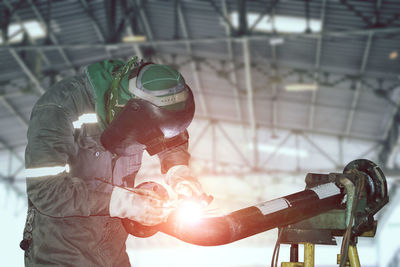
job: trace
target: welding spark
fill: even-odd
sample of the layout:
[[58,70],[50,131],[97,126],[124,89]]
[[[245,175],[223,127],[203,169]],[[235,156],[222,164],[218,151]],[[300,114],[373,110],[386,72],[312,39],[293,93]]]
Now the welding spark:
[[201,220],[204,216],[204,205],[201,203],[197,201],[186,200],[182,202],[177,211],[177,217],[180,222],[186,224],[195,224]]

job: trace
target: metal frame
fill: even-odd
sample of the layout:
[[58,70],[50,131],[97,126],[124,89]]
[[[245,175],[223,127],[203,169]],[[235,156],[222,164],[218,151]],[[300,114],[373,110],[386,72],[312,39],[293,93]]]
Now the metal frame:
[[[32,0],[27,0],[30,6],[38,20],[41,25],[45,28],[47,28],[48,37],[49,37],[53,44],[58,45],[59,45],[59,42],[56,37],[51,31],[50,29],[50,25],[47,24],[44,19],[40,12]],[[61,47],[57,49],[67,64],[73,71],[75,73],[76,73],[76,69],[74,67],[72,63],[69,59],[65,51]]]
[[[193,54],[191,44],[188,42],[184,42],[187,51],[191,58],[190,66],[193,74],[192,75],[195,85],[195,87],[200,94],[199,97],[201,106],[203,111],[206,115],[209,114],[209,110],[204,98],[203,89],[201,83],[199,74],[198,69],[197,61],[195,61],[192,55]],[[177,2],[178,14],[178,18],[185,40],[189,39],[189,35],[186,22],[183,14],[180,0],[176,0]]]
[[[91,10],[89,4],[86,0],[80,0],[80,2],[82,6],[83,9],[87,15],[97,35],[101,42],[106,43],[106,39],[102,30],[97,20],[93,15],[91,12]],[[110,51],[107,49],[105,49],[106,53],[108,57],[111,57]]]
[[[0,173],[0,182],[3,182],[7,184],[8,188],[15,192],[18,196],[23,197],[25,196],[25,192],[24,192],[18,187],[13,183],[17,182],[16,178],[16,175],[23,169],[20,167],[24,167],[24,159],[18,155],[19,154],[15,152],[13,148],[9,147],[6,142],[2,139],[0,139],[0,143],[3,147],[5,149],[8,151],[8,155],[9,159],[7,173]],[[18,160],[21,164],[19,168],[18,168],[16,172],[12,173],[12,163],[13,159],[14,159]]]
[[[234,92],[235,102],[238,117],[240,121],[243,121],[243,114],[241,105],[240,101],[240,97],[238,85],[238,81],[235,68],[235,60],[233,56],[233,50],[232,43],[231,41],[227,41],[227,50],[229,62],[229,66],[232,71],[231,72],[230,76],[232,80]],[[226,0],[221,0],[223,16],[227,18],[228,16],[228,11],[226,3]],[[231,37],[232,35],[232,24],[230,27],[228,23],[227,24],[226,22],[225,27],[226,36]],[[229,22],[230,24],[230,19]]]
[[[316,79],[320,81],[320,73],[322,52],[323,36],[321,36],[317,38],[317,46],[315,60]],[[315,105],[317,97],[317,91],[313,91],[312,94],[310,106],[309,118],[308,123],[308,127],[313,130],[314,125],[315,109]],[[321,27],[321,31],[323,34],[324,30],[324,29],[326,13],[327,0],[322,0],[321,15],[320,13]]]
[[[374,36],[381,34],[399,34],[400,30],[399,26],[390,26],[400,15],[396,14],[390,19],[386,21],[386,28],[373,27],[360,29],[352,29],[345,31],[327,31],[323,29],[321,33],[284,34],[280,33],[257,35],[253,30],[264,14],[270,13],[273,17],[274,10],[279,1],[273,0],[262,12],[258,20],[248,27],[243,23],[241,36],[233,27],[228,15],[227,2],[222,0],[220,6],[213,0],[208,1],[225,23],[225,36],[195,39],[191,38],[186,19],[182,10],[183,3],[178,0],[176,9],[178,21],[183,34],[183,38],[171,40],[157,40],[153,34],[143,2],[139,0],[129,0],[130,4],[139,8],[139,17],[148,40],[144,42],[118,43],[107,43],[99,24],[91,14],[89,5],[86,0],[80,0],[83,9],[86,13],[102,44],[61,44],[50,30],[49,26],[32,0],[28,0],[28,4],[41,24],[46,25],[53,44],[47,45],[24,45],[20,46],[6,45],[0,47],[0,51],[8,51],[14,58],[29,79],[36,87],[39,94],[46,92],[38,79],[19,55],[18,51],[38,51],[46,63],[51,64],[45,55],[45,51],[57,50],[63,58],[67,68],[75,72],[75,68],[64,50],[71,49],[104,48],[108,56],[112,56],[108,49],[130,47],[134,47],[135,51],[139,56],[143,57],[140,47],[149,45],[155,48],[164,45],[183,44],[186,48],[185,52],[189,59],[194,82],[204,114],[196,115],[196,119],[208,121],[191,147],[192,151],[211,126],[212,144],[212,157],[211,164],[213,172],[218,175],[221,161],[231,167],[228,163],[218,160],[217,155],[218,147],[218,131],[225,138],[240,157],[243,162],[243,168],[247,171],[268,173],[272,171],[263,167],[279,152],[280,147],[291,137],[295,136],[297,147],[301,137],[312,146],[324,157],[331,162],[334,168],[340,168],[343,164],[343,140],[350,139],[357,139],[370,141],[373,146],[361,155],[367,155],[379,146],[379,140],[358,135],[352,134],[351,131],[361,92],[368,89],[364,82],[369,78],[364,76],[367,67]],[[308,118],[308,129],[293,129],[279,124],[277,115],[278,110],[277,106],[280,100],[276,99],[277,85],[273,86],[272,107],[272,122],[258,122],[256,119],[254,103],[254,91],[251,74],[253,65],[258,63],[252,56],[251,42],[257,40],[268,41],[272,38],[283,37],[287,39],[304,38],[311,38],[316,40],[317,44],[314,67],[306,70],[307,75],[312,75],[317,82],[322,71],[321,62],[324,53],[322,46],[326,37],[347,37],[350,36],[366,36],[365,46],[360,67],[356,76],[342,75],[348,79],[353,78],[357,79],[356,87],[344,135],[327,131],[316,130],[314,126],[317,92],[313,92]],[[211,44],[220,42],[226,43],[227,51],[227,61],[231,70],[228,76],[232,82],[234,99],[239,120],[231,121],[218,118],[218,114],[211,114],[205,100],[205,95],[201,82],[201,78],[198,70],[202,63],[193,56],[192,44]],[[282,129],[290,131],[283,141],[261,166],[259,161],[260,153],[257,149],[257,133],[260,127],[268,127],[273,131]],[[251,130],[251,137],[254,147],[253,162],[247,158],[224,129],[223,124],[227,122],[238,124],[244,129],[249,125]],[[307,135],[312,133],[321,134],[327,136],[337,137],[340,152],[338,160],[334,159]],[[247,101],[250,122],[244,121],[236,72],[240,68],[244,71],[246,79]],[[375,22],[346,1],[342,0],[340,2],[370,26],[375,26],[380,23],[379,17],[381,2],[377,2]],[[236,43],[243,48],[243,65],[235,64],[235,59],[233,55],[233,47]],[[27,125],[26,119],[3,97],[2,99],[4,106],[17,116],[23,125]],[[383,139],[387,139],[390,128],[398,126],[396,118],[400,104],[400,98],[398,104],[393,110],[393,117]],[[276,47],[271,46],[271,55],[273,66],[272,70],[278,75]],[[327,12],[327,0],[322,0],[320,17],[323,25]],[[308,170],[302,170],[297,156],[296,173],[303,173]],[[296,68],[290,69],[279,66],[279,74],[283,76],[282,72],[287,70],[291,71],[300,70]],[[3,143],[4,150],[9,150],[12,154],[12,148]],[[245,5],[246,0],[240,2]],[[242,12],[242,19],[246,13]],[[228,168],[220,168],[224,171]]]
[[[339,133],[336,133],[331,131],[325,130],[319,130],[313,129],[311,130],[294,127],[290,127],[283,125],[276,124],[278,125],[274,125],[275,129],[280,130],[298,131],[303,132],[309,134],[316,134],[324,136],[333,137],[343,136]],[[243,125],[243,123],[237,120],[233,119],[222,118],[217,116],[213,116],[195,115],[194,119],[199,120],[213,121],[217,121],[223,123],[231,123],[235,125]],[[382,141],[366,136],[353,134],[348,136],[344,136],[342,137],[347,139],[354,140],[367,141],[373,143],[379,143]],[[261,127],[271,128],[273,124],[266,122],[257,122],[257,126],[260,128]],[[246,121],[243,126],[249,127],[251,125]]]
[[248,39],[245,36],[243,39],[243,51],[245,66],[246,87],[247,91],[247,102],[249,115],[250,125],[250,129],[251,133],[250,136],[253,147],[253,161],[254,163],[253,168],[256,169],[258,168],[258,150],[257,131],[257,127],[255,114],[254,99],[253,93],[254,91],[252,83],[251,70],[251,65],[250,44]]
[[[171,40],[135,41],[127,43],[97,44],[87,44],[83,43],[79,44],[69,44],[47,45],[15,46],[4,46],[0,47],[0,50],[7,50],[11,48],[18,50],[32,50],[39,49],[46,50],[71,49],[104,48],[102,47],[119,48],[129,47],[133,44],[137,44],[141,46],[156,45],[192,44],[201,44],[199,43],[208,44],[218,42],[224,42],[228,41],[237,42],[242,42],[242,37],[211,37],[209,38],[198,38],[192,39],[190,38]],[[253,40],[266,41],[276,37],[293,38],[303,37],[307,38],[334,37],[363,36],[367,36],[372,33],[375,34],[383,34],[400,33],[400,27],[389,27],[387,28],[355,29],[352,29],[344,31],[326,31],[323,33],[277,33],[272,36],[266,35],[252,35],[246,37],[251,41]]]
[[[349,113],[345,131],[346,135],[349,135],[351,130],[356,109],[360,95],[362,87],[362,86],[361,82],[357,82],[356,89],[355,89],[353,98]],[[365,47],[361,64],[359,72],[359,76],[363,76],[365,72],[370,53],[372,40],[373,38],[373,33],[370,33],[368,36]]]

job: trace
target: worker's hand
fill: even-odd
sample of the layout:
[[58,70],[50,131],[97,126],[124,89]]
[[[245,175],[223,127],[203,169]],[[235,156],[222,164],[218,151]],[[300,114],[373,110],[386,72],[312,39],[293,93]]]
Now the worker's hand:
[[143,225],[150,226],[164,222],[172,211],[176,206],[162,198],[151,190],[145,189],[133,189],[129,190],[117,187],[114,187],[111,197],[109,209],[111,218],[112,217],[126,218],[137,222]]
[[195,177],[191,173],[190,169],[185,165],[176,165],[168,170],[165,179],[167,184],[169,184],[176,193],[183,196],[188,197],[198,197],[203,196],[204,192],[201,185]]

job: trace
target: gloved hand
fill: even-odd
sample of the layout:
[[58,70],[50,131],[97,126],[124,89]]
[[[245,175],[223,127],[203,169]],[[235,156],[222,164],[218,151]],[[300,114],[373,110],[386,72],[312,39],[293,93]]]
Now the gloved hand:
[[182,195],[186,197],[201,197],[204,193],[200,183],[198,181],[191,173],[190,169],[185,165],[177,165],[170,168],[166,174],[165,179],[166,183],[169,184],[172,188],[178,195]]
[[175,206],[168,203],[153,191],[146,189],[133,189],[129,190],[117,187],[114,187],[111,197],[109,208],[110,216],[113,217],[126,218],[137,222],[146,226],[152,226],[161,223],[166,220],[169,215],[175,207]]

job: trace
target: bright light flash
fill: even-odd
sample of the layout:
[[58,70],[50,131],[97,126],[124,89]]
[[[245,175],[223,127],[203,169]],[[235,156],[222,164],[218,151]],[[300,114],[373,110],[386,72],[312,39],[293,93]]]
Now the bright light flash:
[[204,207],[201,203],[197,201],[186,200],[182,202],[177,211],[177,217],[179,221],[179,222],[187,224],[194,224],[200,221],[204,214]]

